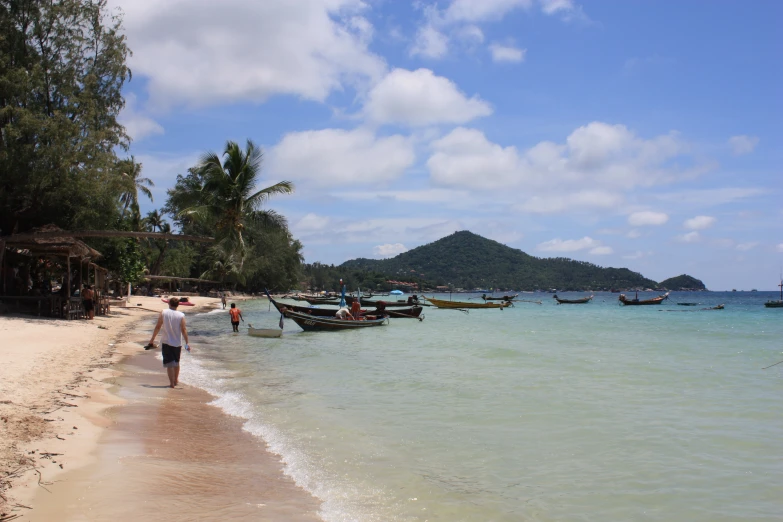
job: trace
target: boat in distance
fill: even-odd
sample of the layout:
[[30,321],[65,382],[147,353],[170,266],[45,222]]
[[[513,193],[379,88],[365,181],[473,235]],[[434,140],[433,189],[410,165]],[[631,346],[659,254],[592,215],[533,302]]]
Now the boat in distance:
[[590,302],[594,298],[594,294],[587,297],[576,299],[560,299],[556,294],[552,297],[557,301],[558,305],[560,304],[585,304]]
[[487,296],[486,294],[482,294],[481,298],[485,301],[511,301],[516,298],[520,294],[509,295],[505,295],[501,297],[499,297]]
[[770,308],[783,308],[783,279],[781,279],[781,283],[778,286],[781,288],[780,293],[780,300],[770,300],[765,303],[765,307]]
[[632,299],[628,299],[625,294],[621,294],[618,299],[621,304],[626,305],[656,305],[661,304],[664,300],[668,299],[669,292],[651,299],[641,300],[638,299],[638,293],[636,298]]
[[382,326],[388,324],[388,317],[381,317],[374,319],[366,318],[362,318],[358,320],[332,318],[315,316],[286,309],[281,312],[285,317],[291,319],[305,331],[335,331]]
[[444,300],[423,296],[426,299],[433,305],[439,308],[450,309],[470,309],[493,308],[499,308],[501,309],[513,305],[512,303],[508,302],[499,303],[491,302],[482,303],[457,301]]

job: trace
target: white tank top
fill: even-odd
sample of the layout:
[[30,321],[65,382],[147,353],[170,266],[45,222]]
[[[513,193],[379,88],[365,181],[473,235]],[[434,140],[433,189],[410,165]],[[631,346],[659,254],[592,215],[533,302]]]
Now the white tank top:
[[182,346],[181,324],[184,317],[184,313],[171,309],[167,309],[162,311],[163,323],[161,331],[161,342],[174,347]]

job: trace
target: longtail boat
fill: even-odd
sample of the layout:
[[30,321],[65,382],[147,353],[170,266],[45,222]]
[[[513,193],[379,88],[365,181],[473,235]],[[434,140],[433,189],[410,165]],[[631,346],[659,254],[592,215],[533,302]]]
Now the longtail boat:
[[[319,317],[334,317],[339,308],[315,308],[289,304],[279,303],[269,295],[269,300],[276,309],[282,313],[283,308],[294,311]],[[423,309],[421,306],[414,306],[395,310],[383,310],[382,313],[396,318],[419,318]],[[379,310],[364,309],[360,312],[364,315],[372,315],[381,314]]]
[[286,309],[282,312],[285,317],[294,320],[304,331],[336,331],[381,326],[388,323],[388,317],[383,317],[372,319],[368,318],[359,320],[341,319],[315,316]]
[[505,295],[501,297],[499,297],[487,296],[486,294],[482,294],[481,298],[485,301],[511,301],[516,298],[520,294],[509,295]]
[[781,279],[781,283],[777,286],[781,287],[780,300],[774,301],[776,300],[770,300],[765,303],[765,307],[770,308],[783,308],[783,279]]
[[576,299],[560,299],[556,294],[552,297],[560,304],[585,304],[590,302],[594,297],[594,295],[587,297]]
[[619,301],[624,305],[656,305],[661,304],[664,300],[668,299],[669,292],[654,298],[643,300],[638,300],[638,292],[636,298],[632,299],[628,299],[624,294],[619,295]]
[[513,305],[509,302],[497,303],[486,303],[468,302],[444,300],[423,296],[433,305],[439,308],[452,309],[468,309],[491,308],[500,308],[500,309]]

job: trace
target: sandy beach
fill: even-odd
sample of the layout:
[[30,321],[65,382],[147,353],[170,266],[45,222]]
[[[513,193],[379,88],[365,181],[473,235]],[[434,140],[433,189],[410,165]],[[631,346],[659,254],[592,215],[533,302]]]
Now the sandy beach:
[[[0,316],[0,520],[126,520],[156,517],[186,521],[208,513],[217,518],[265,520],[317,520],[318,501],[282,474],[279,458],[263,450],[258,441],[242,430],[241,422],[208,405],[213,398],[205,392],[183,385],[170,390],[159,360],[159,350],[144,351],[158,312],[166,306],[159,298],[133,297],[128,308],[113,308],[110,316],[70,322],[22,316]],[[190,298],[196,306],[179,308],[187,314],[215,310],[220,304],[216,298]]]

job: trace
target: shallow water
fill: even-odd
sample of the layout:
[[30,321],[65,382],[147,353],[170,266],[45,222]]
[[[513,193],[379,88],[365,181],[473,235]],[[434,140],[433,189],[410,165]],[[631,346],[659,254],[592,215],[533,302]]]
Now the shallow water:
[[[520,303],[509,309],[458,311],[426,308],[424,322],[399,318],[386,327],[335,333],[304,333],[288,319],[281,339],[261,339],[232,334],[227,313],[201,314],[190,321],[195,350],[181,378],[216,395],[215,405],[246,420],[245,429],[267,441],[294,480],[324,501],[321,514],[326,521],[651,520],[684,521],[777,520],[783,518],[783,405],[783,364],[766,370],[760,369],[783,359],[783,311],[762,307],[774,293],[677,293],[663,306],[619,307],[616,294],[600,294],[588,305],[553,305],[550,294],[520,294],[520,298],[544,300],[544,304]],[[246,321],[257,327],[274,327],[280,316],[263,300],[241,303]],[[703,311],[675,305],[676,301],[696,301],[708,306],[725,303],[725,311]]]

